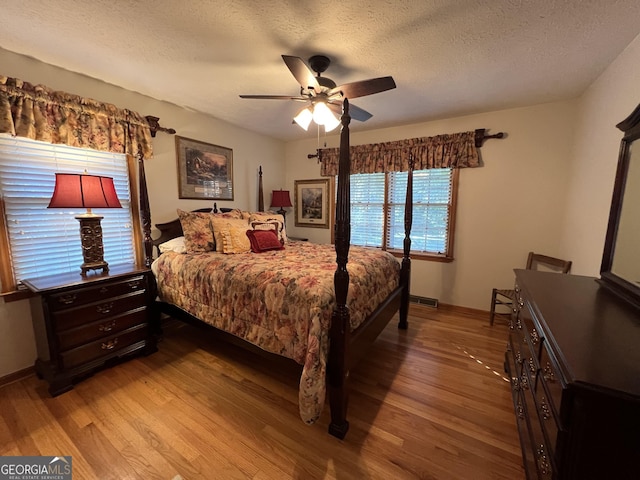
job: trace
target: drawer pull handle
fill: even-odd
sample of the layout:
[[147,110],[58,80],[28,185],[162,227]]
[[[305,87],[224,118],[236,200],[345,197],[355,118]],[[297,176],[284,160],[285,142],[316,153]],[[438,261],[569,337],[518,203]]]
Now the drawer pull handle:
[[118,339],[116,338],[114,339],[109,341],[105,343],[103,342],[101,345],[101,349],[104,350],[112,350],[117,345],[118,341]]
[[549,362],[547,362],[544,371],[543,377],[546,382],[550,383],[554,383],[555,381],[555,377],[553,369]]
[[518,401],[517,407],[516,409],[517,415],[519,419],[524,420],[526,417],[524,411],[523,405],[522,405],[521,401]]
[[135,290],[141,287],[141,281],[139,280],[134,280],[136,281],[132,281],[128,282],[128,285],[131,290]]
[[532,357],[530,357],[528,361],[529,369],[531,373],[535,373],[537,369],[537,368],[534,361]]
[[76,294],[67,294],[59,297],[59,302],[63,304],[68,305],[74,303],[77,297]]
[[517,392],[520,391],[520,385],[519,378],[517,377],[511,377],[511,382],[513,391]]
[[533,328],[531,333],[530,336],[533,344],[536,345],[537,345],[540,340],[539,336],[535,328]]
[[98,305],[96,308],[97,312],[101,314],[107,314],[112,311],[113,306],[113,302],[109,302],[109,303]]
[[100,287],[99,293],[104,294],[105,294],[109,291],[108,287],[102,287],[101,289]]
[[519,350],[516,354],[515,358],[515,362],[518,364],[524,363],[522,358],[521,353]]
[[108,332],[112,330],[116,327],[116,322],[117,321],[113,320],[112,321],[104,324],[100,324],[97,329],[101,332]]
[[523,390],[527,390],[529,389],[528,380],[525,374],[523,374],[520,379],[520,383],[521,387]]
[[542,413],[542,418],[545,420],[549,420],[547,419],[551,418],[551,414],[549,406],[546,401],[544,397],[542,397],[541,402],[540,408]]
[[537,461],[540,473],[544,476],[549,476],[551,472],[551,468],[546,455],[544,445],[540,445],[536,451],[537,455]]

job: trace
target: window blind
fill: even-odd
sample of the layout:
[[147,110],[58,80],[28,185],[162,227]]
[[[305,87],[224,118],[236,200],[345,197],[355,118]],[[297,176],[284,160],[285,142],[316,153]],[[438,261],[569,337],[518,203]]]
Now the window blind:
[[384,221],[385,173],[375,173],[373,174],[355,174],[350,176],[351,226],[351,244],[364,246],[381,247],[383,241]]
[[47,209],[55,184],[55,173],[82,173],[86,170],[89,174],[112,177],[122,209],[95,209],[94,212],[104,217],[101,222],[103,232],[104,258],[111,265],[134,262],[134,255],[130,189],[126,155],[39,142],[19,137],[0,135],[0,194],[3,200],[14,274],[18,282],[23,279],[66,272],[79,272],[83,260],[78,220],[73,217],[86,211],[81,209]]
[[[428,169],[413,172],[413,215],[411,235],[411,250],[432,253],[443,254],[447,252],[449,224],[452,195],[452,169]],[[387,226],[387,247],[393,249],[402,249],[404,237],[404,206],[406,198],[407,172],[390,172],[389,179],[388,206],[389,210]]]

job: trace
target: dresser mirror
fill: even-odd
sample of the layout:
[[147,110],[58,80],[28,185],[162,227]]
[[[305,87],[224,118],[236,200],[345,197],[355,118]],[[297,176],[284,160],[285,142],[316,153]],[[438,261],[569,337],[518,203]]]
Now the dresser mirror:
[[620,148],[607,233],[601,268],[601,284],[640,307],[640,104],[630,116],[616,126],[624,132]]

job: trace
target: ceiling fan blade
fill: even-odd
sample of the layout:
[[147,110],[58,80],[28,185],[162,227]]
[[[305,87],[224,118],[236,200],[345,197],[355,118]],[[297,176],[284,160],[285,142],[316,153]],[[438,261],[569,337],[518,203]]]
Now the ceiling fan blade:
[[365,96],[386,91],[397,87],[391,75],[386,77],[383,77],[360,81],[339,85],[327,92],[328,97],[340,93],[345,97],[349,99]]
[[314,74],[304,62],[301,58],[294,56],[282,55],[283,60],[291,72],[303,89],[312,89],[317,92],[321,91],[321,87],[317,81]]
[[[363,122],[371,118],[373,115],[367,111],[354,105],[355,104],[349,103],[349,113],[353,120],[354,119]],[[328,105],[331,110],[338,114],[338,118],[342,115],[342,108],[341,103],[339,104],[329,103]]]
[[308,101],[308,97],[300,96],[295,96],[273,95],[239,95],[240,98],[249,99],[270,99],[285,100],[304,101]]

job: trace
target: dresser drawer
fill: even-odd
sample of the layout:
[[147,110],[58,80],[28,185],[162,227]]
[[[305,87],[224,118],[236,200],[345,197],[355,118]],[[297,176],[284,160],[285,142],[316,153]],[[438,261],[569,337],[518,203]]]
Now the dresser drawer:
[[104,356],[110,355],[118,352],[129,346],[148,338],[148,325],[144,324],[129,329],[114,335],[109,336],[74,349],[61,353],[62,368],[71,368],[78,365],[86,363]]
[[98,301],[102,299],[114,297],[145,290],[147,286],[145,276],[143,275],[138,275],[119,282],[102,283],[95,286],[67,291],[50,295],[48,304],[50,309],[54,312],[71,308]]
[[134,326],[146,323],[148,319],[148,310],[144,305],[134,310],[121,315],[114,316],[74,328],[64,330],[58,333],[59,350],[63,351],[82,344],[108,336]]
[[145,305],[147,300],[146,291],[142,290],[137,292],[131,293],[118,297],[103,299],[97,302],[88,304],[71,309],[64,310],[56,313],[53,316],[55,322],[56,330],[59,331],[71,328],[116,316]]

